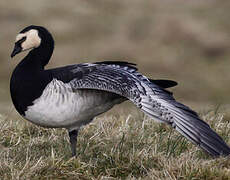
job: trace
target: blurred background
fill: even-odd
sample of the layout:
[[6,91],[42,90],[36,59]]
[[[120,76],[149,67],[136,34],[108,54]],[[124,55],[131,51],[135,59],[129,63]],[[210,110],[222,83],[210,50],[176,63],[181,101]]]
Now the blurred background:
[[171,79],[176,81],[180,84],[172,90],[176,98],[180,101],[199,111],[219,105],[227,108],[230,101],[230,15],[230,1],[218,0],[201,1],[197,0],[190,1],[174,0],[168,0],[160,1],[148,0],[144,1],[138,0],[70,0],[66,1],[46,0],[39,0],[35,1],[25,0],[0,0],[0,58],[1,62],[0,69],[0,114],[8,114],[14,112],[9,93],[9,82],[11,74],[17,63],[25,56],[26,52],[18,55],[13,59],[10,58],[10,54],[13,48],[15,38],[17,33],[27,26],[32,24],[44,26],[50,30],[54,37],[56,43],[55,50],[48,68],[66,65],[75,63],[101,61],[106,60],[123,60],[138,64],[139,71],[148,76],[154,79]]

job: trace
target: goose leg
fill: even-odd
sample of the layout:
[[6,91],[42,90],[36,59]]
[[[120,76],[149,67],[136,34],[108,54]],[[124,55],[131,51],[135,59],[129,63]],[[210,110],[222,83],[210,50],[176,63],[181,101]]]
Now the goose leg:
[[76,156],[76,146],[77,142],[78,130],[71,130],[73,131],[69,131],[69,135],[71,147],[72,155],[73,157]]

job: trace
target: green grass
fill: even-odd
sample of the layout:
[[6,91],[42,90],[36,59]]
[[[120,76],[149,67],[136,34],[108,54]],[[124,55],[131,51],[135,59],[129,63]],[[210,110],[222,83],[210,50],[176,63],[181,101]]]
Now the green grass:
[[[229,179],[230,175],[230,163],[229,158],[223,158],[213,159],[197,147],[189,142],[173,129],[166,125],[157,123],[141,113],[134,115],[106,115],[99,117],[90,124],[84,127],[79,133],[77,149],[78,156],[75,159],[70,157],[71,153],[69,145],[67,132],[63,129],[47,129],[36,126],[26,121],[19,119],[11,119],[10,116],[6,117],[0,116],[0,179]],[[201,115],[229,144],[230,132],[229,119],[224,117],[222,114],[212,110]]]

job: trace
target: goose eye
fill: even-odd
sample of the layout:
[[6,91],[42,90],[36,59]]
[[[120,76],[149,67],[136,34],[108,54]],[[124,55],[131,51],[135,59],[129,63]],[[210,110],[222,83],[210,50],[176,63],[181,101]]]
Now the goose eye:
[[26,36],[25,36],[16,42],[14,43],[17,44],[21,44],[26,40]]

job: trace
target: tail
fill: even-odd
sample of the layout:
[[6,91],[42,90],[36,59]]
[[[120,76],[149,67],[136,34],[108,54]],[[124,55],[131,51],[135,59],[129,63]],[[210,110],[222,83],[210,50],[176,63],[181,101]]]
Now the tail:
[[142,110],[144,112],[151,117],[159,121],[169,124],[189,140],[207,152],[211,155],[215,157],[222,156],[226,156],[230,154],[230,148],[218,134],[213,130],[210,127],[207,123],[200,119],[197,113],[192,110],[188,107],[176,101],[171,94],[162,89],[162,90],[158,88],[156,89],[154,84],[149,83],[148,87],[152,87],[153,92],[141,97],[140,105],[139,106]]

